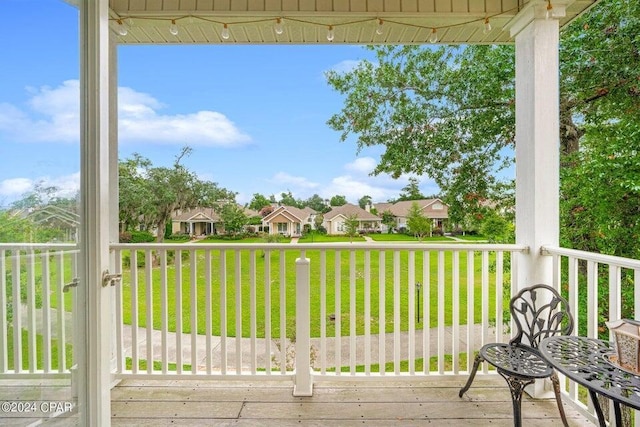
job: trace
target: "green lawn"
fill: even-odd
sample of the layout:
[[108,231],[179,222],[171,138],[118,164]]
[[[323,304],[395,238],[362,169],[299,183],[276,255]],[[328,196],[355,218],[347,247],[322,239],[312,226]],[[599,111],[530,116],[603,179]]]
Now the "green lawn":
[[355,236],[351,238],[347,236],[335,235],[317,234],[308,234],[300,238],[299,241],[301,243],[324,243],[347,242],[365,242],[364,238],[360,236]]
[[[284,288],[287,335],[292,337],[295,327],[295,259],[301,255],[299,249],[272,250],[266,257],[263,251],[237,250],[226,251],[226,284],[222,287],[226,292],[227,332],[229,336],[236,336],[236,309],[235,258],[240,257],[240,281],[242,324],[242,336],[249,336],[251,312],[250,258],[255,258],[255,274],[256,328],[258,336],[264,336],[266,289],[270,292],[272,337],[280,336],[280,292]],[[394,328],[394,263],[392,251],[385,251],[383,285],[379,280],[380,270],[379,251],[370,250],[371,333],[377,333],[382,329],[390,333]],[[326,251],[326,315],[336,312],[336,295],[340,295],[341,333],[346,336],[350,330],[350,281],[349,260],[352,251],[345,247],[344,251]],[[205,251],[191,251],[196,257],[195,278],[192,284],[192,268],[188,259],[183,262],[179,289],[182,295],[182,332],[191,331],[191,294],[195,291],[197,332],[202,334],[206,333],[205,318]],[[176,331],[176,318],[179,314],[176,304],[176,269],[172,263],[167,269],[167,287],[163,290],[160,283],[160,270],[154,267],[150,280],[152,287],[153,326],[157,329],[161,328],[161,295],[166,294],[168,301],[167,314],[169,331]],[[306,256],[311,260],[311,336],[320,336],[321,279],[320,264],[321,250],[306,250]],[[211,306],[213,335],[220,335],[221,289],[220,283],[221,257],[219,251],[211,251]],[[364,334],[364,250],[354,251],[355,267],[353,274],[355,278],[356,334]],[[400,325],[402,330],[408,330],[408,293],[415,283],[408,283],[408,251],[400,251],[399,285]],[[430,327],[437,326],[437,252],[430,252],[428,261],[430,284],[423,283],[423,291],[428,287],[430,300]],[[445,288],[445,324],[452,324],[452,253],[446,252],[444,266]],[[138,269],[138,325],[146,326],[147,307],[144,269]],[[460,322],[466,323],[467,292],[466,287],[466,252],[460,254]],[[130,324],[132,319],[130,271],[125,271],[123,279],[123,309],[126,323]],[[474,291],[476,296],[481,294],[481,257],[477,254],[474,266]],[[415,251],[415,281],[423,281],[423,250]],[[380,325],[378,311],[381,286],[385,299],[386,315],[384,329]],[[489,315],[495,316],[494,274],[490,268],[490,292]],[[477,321],[480,317],[481,301],[476,297],[473,302]],[[327,320],[327,335],[335,335],[335,322]],[[280,277],[279,263],[282,256],[286,257],[283,281]],[[270,275],[265,281],[265,262],[270,258]],[[421,321],[416,327],[424,327]],[[505,307],[509,300],[505,297]]]
[[[43,291],[44,287],[43,278],[43,266],[46,266],[47,271],[50,306],[54,308],[58,308],[58,295],[59,283],[65,285],[73,281],[77,274],[77,266],[74,265],[71,255],[67,254],[62,257],[50,254],[48,257],[43,257],[41,253],[37,253],[33,259],[23,255],[20,260],[20,295],[23,302],[27,303],[29,294],[28,290],[30,286],[34,286],[34,290],[33,294],[36,308],[41,308],[43,304]],[[73,305],[71,292],[63,293],[63,298],[65,302],[65,310],[71,312]],[[31,285],[28,280],[28,272],[32,265],[33,267],[34,278]],[[7,283],[12,283],[13,271],[9,267],[7,270]],[[47,259],[49,263],[43,263],[43,259]]]
[[[259,237],[247,237],[240,239],[225,239],[218,236],[211,236],[204,239],[196,241],[196,243],[220,243],[233,244],[240,243],[238,244],[247,243],[266,243],[265,238]],[[289,243],[291,240],[291,238],[282,236],[279,239],[279,243]]]
[[485,242],[487,241],[486,237],[479,235],[465,235],[467,236],[459,235],[455,236],[455,237],[461,240],[463,240],[473,242]]
[[[271,296],[271,324],[272,336],[277,337],[280,333],[280,293],[283,288],[286,296],[284,306],[288,336],[292,336],[295,323],[295,259],[300,256],[300,250],[292,246],[290,250],[271,250],[269,256],[271,268],[269,279],[265,280],[265,251],[244,249],[226,251],[227,282],[224,287],[227,298],[227,331],[230,336],[236,335],[235,310],[236,312],[235,257],[240,257],[241,265],[240,279],[241,289],[242,335],[250,336],[250,257],[255,257],[256,331],[262,337],[265,329],[265,312],[264,305],[267,282]],[[182,251],[181,286],[178,287],[182,294],[182,331],[191,331],[191,292],[195,294],[198,333],[205,333],[205,250]],[[340,253],[340,258],[336,264],[336,251],[322,251],[326,257],[326,315],[341,311],[341,334],[349,334],[350,293],[349,248],[345,247]],[[380,280],[379,251],[370,250],[371,333],[377,333],[382,329],[388,332],[393,331],[394,294],[393,251],[386,251],[384,261],[384,289],[386,316],[384,329],[379,325],[378,302],[381,284]],[[160,283],[160,268],[155,265],[150,278],[154,328],[161,328],[161,310],[160,296],[166,293],[168,301],[167,314],[170,330],[175,332],[177,312],[176,303],[176,265],[171,259],[167,268],[167,287],[163,290]],[[306,255],[311,261],[311,302],[312,336],[319,336],[321,296],[320,287],[320,250],[306,250]],[[355,258],[355,281],[356,331],[361,335],[364,331],[364,250],[353,251]],[[214,336],[220,333],[220,303],[221,297],[220,274],[220,251],[212,250],[211,257],[212,328]],[[415,285],[408,280],[408,249],[400,252],[399,286],[400,326],[403,331],[408,329],[408,290]],[[432,250],[426,263],[429,267],[430,327],[437,326],[437,252]],[[452,252],[446,252],[444,267],[445,289],[445,323],[451,324],[452,300]],[[128,250],[123,252],[125,270],[122,284],[124,321],[131,325],[131,273],[126,262],[130,255]],[[145,284],[147,280],[144,268],[138,268],[138,325],[145,326],[147,313]],[[59,275],[63,274],[65,284],[73,277],[71,262],[66,260],[59,265],[56,258],[50,258],[49,273],[53,289]],[[460,254],[460,315],[462,323],[466,323],[466,251]],[[479,321],[481,304],[477,297],[480,293],[481,263],[478,253],[474,265],[475,321]],[[415,254],[415,281],[423,281],[423,250],[417,250]],[[36,280],[37,306],[41,306],[41,258],[36,258]],[[328,336],[335,334],[335,323],[326,319]],[[286,257],[283,281],[280,277],[279,263],[282,256]],[[195,254],[194,285],[191,284],[191,254]],[[491,291],[489,314],[494,317],[495,297]],[[66,310],[70,310],[72,292],[64,294]],[[490,268],[489,279],[492,290],[495,283],[494,268]],[[52,307],[58,307],[56,292],[50,292]],[[336,311],[335,296],[339,293],[342,307]],[[138,261],[144,261],[144,250],[138,253]],[[340,266],[339,280],[336,284],[336,265]],[[26,283],[21,290],[26,299]],[[170,258],[175,257],[174,251],[170,251]],[[422,322],[417,324],[417,329],[423,326]],[[505,297],[505,306],[509,300]]]
[[[385,233],[383,234],[372,234],[368,235],[372,240],[376,241],[385,242],[389,241],[392,242],[420,242],[416,237],[404,234],[391,234]],[[426,237],[422,239],[422,243],[437,242],[449,242],[454,243],[454,241],[447,237],[438,236],[436,237]]]
[[[29,371],[29,334],[24,328],[21,335],[22,361],[22,370]],[[61,346],[56,339],[50,341],[50,351],[51,369],[57,371],[58,367],[59,359],[61,352]],[[9,368],[14,366],[14,332],[12,327],[7,328],[7,360]],[[36,369],[40,370],[44,369],[43,360],[44,343],[42,335],[36,335]],[[72,366],[72,359],[73,353],[71,344],[65,344],[65,366],[67,369]]]

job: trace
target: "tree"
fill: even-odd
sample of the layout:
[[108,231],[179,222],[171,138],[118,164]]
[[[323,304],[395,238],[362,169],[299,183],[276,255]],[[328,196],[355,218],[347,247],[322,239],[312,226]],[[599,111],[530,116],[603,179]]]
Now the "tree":
[[152,167],[151,161],[134,152],[132,158],[119,161],[119,213],[120,231],[123,232],[134,229],[139,223],[141,218],[150,213],[147,212],[148,206],[146,202],[152,198],[147,184],[145,171]]
[[199,180],[196,175],[181,164],[182,159],[191,153],[191,149],[185,146],[176,157],[172,167],[153,167],[151,162],[135,153],[132,159],[121,161],[119,166],[120,180],[120,220],[123,225],[121,231],[127,231],[139,226],[149,230],[156,230],[158,243],[164,240],[164,231],[174,212],[188,208],[213,206],[219,200],[235,201],[235,193],[220,187],[216,183]]
[[561,123],[561,146],[563,154],[577,152],[583,136],[590,132],[597,132],[597,126],[629,118],[628,125],[636,130],[626,129],[634,134],[640,126],[636,113],[640,107],[640,56],[638,44],[638,34],[640,34],[640,2],[633,0],[606,0],[600,2],[587,13],[575,20],[562,35],[560,47],[561,85],[560,101]]
[[290,190],[286,193],[281,193],[280,205],[281,204],[282,205],[294,207],[301,207],[299,201],[295,199]]
[[382,213],[382,224],[386,225],[388,229],[388,233],[391,234],[396,224],[396,217],[391,212],[387,210]]
[[372,204],[372,200],[371,196],[367,195],[364,196],[358,200],[358,204],[362,209],[366,209],[366,206]]
[[56,195],[59,191],[59,188],[55,186],[48,186],[42,181],[36,183],[33,190],[23,195],[22,198],[12,203],[12,209],[30,209],[40,207],[56,199]]
[[345,97],[342,111],[328,119],[329,126],[340,132],[342,141],[356,135],[358,149],[382,144],[384,150],[373,174],[387,173],[396,178],[408,173],[431,177],[451,201],[445,200],[450,206],[449,214],[453,221],[469,207],[468,199],[452,197],[460,191],[486,196],[490,187],[497,181],[495,174],[511,164],[511,158],[504,158],[505,148],[512,148],[514,140],[514,68],[513,49],[508,46],[429,47],[413,46],[375,46],[370,48],[376,55],[376,61],[361,61],[354,70],[346,73],[328,72],[328,83]]
[[324,213],[328,212],[328,207],[324,199],[317,194],[314,195],[305,201],[304,200],[304,205],[309,207],[317,212]]
[[8,211],[0,211],[0,242],[29,242],[33,241],[33,234],[35,226],[32,222],[18,215],[12,214]]
[[263,195],[255,192],[251,200],[248,205],[248,208],[253,210],[255,211],[259,211],[263,208],[267,206],[270,206],[271,204],[270,200]]
[[620,121],[593,129],[589,129],[582,142],[582,149],[565,159],[573,166],[563,168],[561,179],[561,223],[569,225],[561,230],[561,240],[563,245],[584,250],[631,258],[640,258],[640,177],[640,161],[638,157],[638,143],[640,135],[635,125]]
[[355,213],[347,216],[344,223],[345,234],[350,238],[350,242],[353,242],[353,238],[358,235],[358,231],[359,221]]
[[275,209],[273,206],[269,205],[262,208],[259,212],[261,216],[262,217],[264,218],[265,217],[272,213]]
[[334,195],[330,200],[329,204],[333,207],[337,207],[342,206],[348,203],[345,196],[343,195]]
[[53,186],[47,186],[41,181],[35,184],[34,189],[22,195],[20,199],[12,203],[11,209],[7,211],[0,222],[0,237],[6,238],[10,235],[15,235],[15,240],[0,240],[0,241],[19,242],[23,241],[32,242],[46,242],[54,240],[63,241],[74,241],[76,237],[79,223],[78,206],[78,194],[71,198],[60,197],[60,188]]
[[224,226],[226,233],[234,236],[240,234],[243,230],[244,226],[248,224],[249,220],[241,207],[234,203],[224,203],[219,210],[219,214]]
[[419,180],[414,177],[410,177],[407,186],[403,187],[398,201],[419,200],[426,198],[421,192],[419,188]]
[[507,221],[504,217],[493,210],[487,210],[481,221],[480,228],[480,233],[491,243],[513,243],[514,233],[513,223]]
[[[462,47],[402,46],[382,46],[368,47],[377,55],[374,61],[361,61],[354,70],[344,73],[333,71],[328,73],[328,83],[345,98],[342,111],[329,119],[329,125],[341,133],[342,141],[355,134],[358,148],[380,145],[385,149],[373,174],[387,172],[396,178],[407,172],[433,178],[443,192],[452,222],[460,223],[465,213],[480,211],[484,201],[501,199],[504,180],[500,173],[512,164],[515,139],[514,50],[512,46],[473,46]],[[632,0],[612,0],[600,2],[588,12],[575,20],[561,33],[560,54],[560,136],[562,153],[569,154],[577,151],[590,127],[635,118],[640,107],[640,57],[636,38],[640,31],[640,2]],[[629,127],[640,128],[640,120],[629,120]]]
[[407,214],[407,225],[410,232],[421,241],[423,237],[428,236],[431,232],[431,220],[424,215],[418,203],[413,202],[410,207]]
[[315,216],[314,221],[315,229],[321,231],[323,228],[324,217],[323,214],[319,213]]

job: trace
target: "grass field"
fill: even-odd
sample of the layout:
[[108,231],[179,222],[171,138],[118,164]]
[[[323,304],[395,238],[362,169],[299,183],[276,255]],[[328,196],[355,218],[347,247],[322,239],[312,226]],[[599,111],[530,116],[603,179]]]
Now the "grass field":
[[[299,249],[271,250],[267,255],[263,251],[237,250],[225,251],[224,261],[219,251],[211,251],[211,306],[213,335],[220,334],[222,289],[226,296],[227,332],[230,337],[236,334],[235,310],[241,311],[242,336],[250,336],[251,294],[255,295],[256,328],[258,336],[264,336],[265,324],[265,299],[269,293],[271,308],[270,315],[272,336],[277,337],[280,333],[280,306],[284,307],[288,337],[295,330],[295,259],[301,255]],[[311,263],[311,336],[320,336],[321,317],[320,309],[322,303],[320,257],[326,256],[326,315],[340,312],[341,333],[346,336],[350,330],[351,294],[355,295],[356,334],[364,333],[365,271],[365,252],[345,250],[337,251],[306,250],[305,254]],[[198,333],[205,333],[205,297],[206,293],[205,268],[205,251],[184,251],[195,258],[195,265],[188,258],[182,263],[177,280],[175,264],[168,265],[166,288],[161,287],[160,270],[153,267],[151,277],[147,278],[143,269],[138,269],[138,322],[140,326],[146,326],[148,309],[146,283],[150,283],[153,328],[161,329],[161,295],[167,295],[168,330],[176,331],[176,318],[182,313],[182,332],[191,332],[191,304],[195,301],[196,325]],[[370,252],[370,309],[371,333],[394,331],[394,311],[399,306],[401,330],[408,330],[408,307],[409,289],[415,290],[415,283],[409,283],[409,250],[399,251],[397,290],[394,285],[394,261],[392,251],[385,251],[381,265],[378,250]],[[420,251],[413,252],[415,259],[415,281],[424,282],[425,274],[428,279],[423,285],[422,292],[428,291],[430,312],[429,319],[431,328],[437,325],[438,277],[438,253]],[[447,251],[444,258],[445,297],[444,301],[445,323],[452,324],[452,253]],[[460,322],[466,324],[467,289],[466,252],[460,254]],[[123,310],[126,323],[131,324],[132,304],[131,272],[126,270],[123,279]],[[481,295],[481,258],[477,254],[474,266],[474,295]],[[489,315],[495,314],[495,275],[489,267],[490,294],[489,299]],[[379,308],[380,295],[384,295],[386,316],[384,327],[380,325]],[[481,301],[477,297],[473,302],[477,321],[480,315]],[[327,335],[335,334],[335,322],[327,320]],[[225,285],[220,287],[222,266],[227,272]],[[239,258],[239,275],[236,275],[235,258]],[[279,268],[281,256],[285,258],[283,272]],[[265,275],[265,263],[269,260],[269,275]],[[350,257],[354,258],[354,269],[350,269]],[[239,296],[241,302],[240,307],[235,304]],[[336,308],[337,295],[341,306]],[[252,274],[251,259],[255,260]],[[415,326],[422,329],[423,321]],[[181,300],[181,311],[176,305]],[[252,290],[252,276],[255,284]],[[182,297],[178,300],[178,290]]]
[[[21,345],[22,351],[21,362],[21,368],[27,372],[31,368],[40,370],[44,369],[43,361],[44,357],[43,351],[44,345],[43,336],[38,334],[35,336],[36,342],[35,351],[35,355],[36,366],[30,368],[29,363],[30,354],[29,351],[29,335],[27,331],[23,329],[21,336]],[[50,369],[57,371],[59,366],[61,353],[62,348],[58,340],[52,339],[50,345],[50,349],[51,353],[50,357],[51,363]],[[13,367],[15,354],[14,349],[14,331],[12,326],[7,329],[7,366]],[[73,353],[71,344],[65,344],[65,365],[66,369],[72,366],[72,359]]]
[[[220,243],[231,244],[254,243],[265,243],[265,239],[261,237],[249,237],[241,239],[225,239],[220,237],[214,236],[210,236],[206,238],[196,242],[199,243]],[[288,237],[280,236],[279,243],[289,243],[292,239]]]
[[[384,234],[374,234],[368,235],[371,239],[375,241],[386,242],[418,242],[419,240],[414,236],[403,234],[390,234],[386,233]],[[422,239],[422,243],[437,242],[449,242],[454,243],[455,241],[447,237],[426,237]]]
[[347,242],[365,242],[365,239],[361,236],[355,236],[351,238],[347,236],[335,235],[317,234],[307,234],[299,239],[299,243],[324,243]]
[[[176,318],[181,314],[182,332],[190,332],[192,295],[195,306],[197,333],[205,333],[205,300],[207,284],[205,277],[205,252],[210,254],[211,312],[213,335],[220,334],[221,295],[226,293],[227,331],[230,337],[236,335],[235,313],[238,308],[241,313],[242,336],[249,336],[250,331],[252,282],[254,284],[256,327],[259,336],[264,336],[266,320],[265,297],[270,294],[272,336],[277,337],[280,333],[280,306],[284,307],[285,324],[289,337],[293,333],[295,322],[295,261],[301,254],[293,245],[290,249],[269,251],[242,249],[226,251],[226,261],[222,263],[220,250],[197,250],[181,251],[183,260],[178,276],[175,262],[170,261],[166,271],[166,288],[161,285],[161,270],[157,265],[152,268],[150,277],[146,277],[146,268],[137,269],[138,280],[137,299],[138,324],[145,327],[147,320],[147,285],[150,290],[152,324],[160,330],[162,314],[161,295],[166,295],[168,325],[169,331],[176,331]],[[415,279],[409,284],[409,250],[399,251],[397,289],[394,289],[394,268],[393,251],[385,251],[381,269],[379,251],[368,251],[370,258],[370,288],[369,292],[371,332],[393,331],[394,311],[399,307],[401,330],[407,330],[409,313],[408,303],[409,289],[415,290],[415,282],[419,281],[423,284],[422,295],[428,289],[429,323],[432,328],[437,324],[438,283],[437,252],[425,252],[421,249],[415,252]],[[341,333],[346,336],[350,331],[351,294],[355,295],[356,333],[364,333],[365,277],[365,251],[345,249],[338,251],[305,250],[305,254],[311,261],[311,330],[313,336],[319,336],[321,327],[320,308],[322,304],[320,257],[325,256],[326,315],[340,312]],[[74,274],[69,258],[62,263],[51,256],[49,266],[51,307],[58,307],[56,287],[62,273],[64,283],[70,282]],[[443,273],[445,288],[444,310],[446,324],[452,324],[452,253],[446,251]],[[131,273],[126,264],[122,285],[124,322],[132,324],[132,302]],[[466,323],[467,288],[466,255],[464,251],[460,256],[460,322]],[[473,302],[477,321],[480,315],[481,302],[477,297],[480,293],[481,264],[480,255],[476,254],[474,266],[474,291],[476,298]],[[42,306],[42,257],[36,257],[35,264],[36,307]],[[384,296],[386,317],[384,326],[380,325],[379,306],[380,296]],[[490,317],[495,314],[495,296],[491,290],[489,306]],[[335,322],[326,319],[328,336],[335,334]],[[71,292],[64,294],[66,311],[72,308]],[[495,287],[495,269],[489,268],[490,289]],[[221,286],[221,268],[226,268],[226,284]],[[22,280],[22,299],[27,297],[26,284]],[[240,293],[240,307],[236,305],[237,287]],[[237,276],[235,260],[238,256],[240,268]],[[280,271],[280,258],[285,257],[284,268]],[[269,277],[265,273],[265,263],[270,266]],[[138,253],[138,260],[144,260],[144,251]],[[253,275],[251,271],[251,259],[255,259]],[[123,258],[129,258],[129,251],[123,251]],[[181,308],[176,307],[180,293]],[[353,255],[354,260],[352,272],[350,259]],[[246,239],[241,242],[249,243],[256,241]],[[341,306],[336,308],[337,295]],[[423,300],[420,311],[425,312]],[[416,327],[424,327],[421,321]]]

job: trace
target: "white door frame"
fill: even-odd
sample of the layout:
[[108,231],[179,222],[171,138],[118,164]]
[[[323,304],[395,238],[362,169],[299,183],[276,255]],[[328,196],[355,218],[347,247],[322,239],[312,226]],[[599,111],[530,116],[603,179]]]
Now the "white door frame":
[[110,404],[111,314],[112,288],[102,286],[104,272],[109,269],[109,226],[110,222],[109,153],[110,117],[109,88],[110,82],[108,0],[78,1],[80,16],[80,118],[81,122],[80,165],[81,176],[80,197],[81,224],[80,229],[80,284],[78,291],[81,308],[77,314],[80,318],[78,335],[84,343],[78,350],[78,390],[80,425],[110,426]]

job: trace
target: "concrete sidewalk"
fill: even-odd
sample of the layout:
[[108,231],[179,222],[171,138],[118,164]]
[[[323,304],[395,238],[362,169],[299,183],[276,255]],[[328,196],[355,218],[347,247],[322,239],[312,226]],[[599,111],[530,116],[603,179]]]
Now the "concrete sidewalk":
[[[229,370],[237,370],[237,353],[240,352],[240,364],[243,369],[251,369],[251,348],[255,345],[256,363],[257,367],[265,367],[267,358],[279,363],[281,356],[279,340],[272,338],[268,356],[265,338],[243,338],[237,339],[232,337],[225,340],[227,366]],[[179,334],[166,332],[167,359],[169,363],[176,363],[178,345],[181,349],[182,363],[191,365],[196,364],[199,370],[206,369],[206,351],[207,337],[203,335]],[[217,336],[211,336],[212,369],[218,371],[221,367],[223,340]],[[334,337],[326,337],[325,342],[326,347],[325,368],[336,367],[336,351],[338,340]],[[340,351],[340,366],[349,366],[351,362],[351,336],[342,336],[339,341]],[[162,331],[153,330],[151,336],[153,360],[162,360]],[[138,359],[147,359],[147,329],[137,328],[137,337]],[[383,336],[384,362],[394,361],[394,333],[388,333]],[[355,365],[365,364],[365,336],[355,336]],[[320,338],[312,338],[311,342],[314,368],[321,368],[322,342]],[[370,336],[370,364],[379,363],[380,336],[376,334]],[[427,333],[429,357],[437,356],[438,328],[431,328]],[[129,325],[124,325],[123,334],[125,357],[132,357],[132,329]],[[400,360],[408,360],[409,332],[400,332],[399,337]],[[453,327],[444,327],[443,331],[444,349],[445,354],[452,354],[453,342]],[[420,358],[423,354],[424,332],[420,330],[414,333],[415,358]],[[466,348],[467,334],[467,326],[462,324],[459,329],[458,348],[460,352]],[[481,325],[473,325],[472,335],[479,344],[482,331]],[[287,341],[289,363],[293,354],[292,342]],[[496,341],[495,329],[489,331],[488,341]],[[192,359],[194,345],[195,341],[195,358]]]
[[[272,339],[267,355],[267,341],[263,338],[241,338],[227,337],[224,343],[220,336],[211,336],[212,369],[220,370],[224,345],[228,369],[236,370],[237,359],[236,355],[240,353],[240,365],[245,369],[251,369],[252,346],[255,346],[256,362],[257,367],[265,367],[268,356],[272,361],[272,366],[281,359],[280,339]],[[206,359],[207,337],[203,335],[179,334],[172,332],[166,332],[166,340],[167,362],[176,363],[178,359],[177,348],[182,348],[181,359],[183,365],[196,365],[199,370],[206,369]],[[163,341],[163,332],[153,329],[148,337],[146,328],[137,327],[137,339],[138,359],[147,360],[147,341],[150,337],[153,360],[162,361]],[[336,367],[336,357],[338,341],[335,337],[326,337],[324,343],[326,347],[324,364],[326,368]],[[342,336],[339,343],[340,349],[340,366],[349,366],[351,362],[351,336]],[[129,325],[122,325],[124,357],[132,357],[133,349],[133,328]],[[379,334],[371,334],[369,342],[369,359],[372,364],[379,362],[381,340]],[[382,340],[384,347],[384,362],[393,362],[395,333],[385,333]],[[439,328],[432,328],[426,331],[429,357],[437,356]],[[355,337],[355,365],[365,364],[365,337],[360,335]],[[322,342],[320,338],[312,338],[311,342],[314,368],[321,368],[322,358]],[[409,350],[409,332],[400,332],[399,337],[400,360],[408,360]],[[453,346],[453,328],[449,326],[443,328],[444,354],[451,354]],[[415,358],[422,358],[425,333],[419,329],[414,335]],[[73,321],[70,313],[66,312],[64,318],[65,323],[64,327],[67,343],[73,339]],[[460,325],[458,335],[458,348],[461,352],[466,348],[467,336],[467,325]],[[50,316],[52,338],[57,339],[57,311],[52,309]],[[481,341],[482,327],[476,323],[472,330],[472,336],[478,345]],[[35,310],[37,331],[42,331],[42,309]],[[293,343],[287,340],[288,363],[292,363],[294,351]],[[505,341],[495,337],[495,328],[489,328],[487,340],[491,342]],[[21,311],[22,325],[24,328],[28,321],[28,310],[24,306]]]

